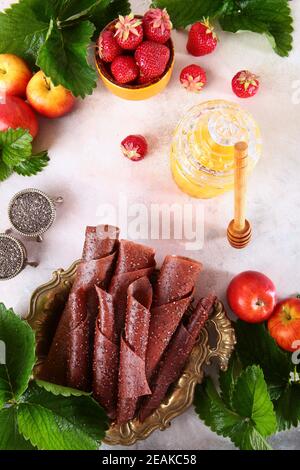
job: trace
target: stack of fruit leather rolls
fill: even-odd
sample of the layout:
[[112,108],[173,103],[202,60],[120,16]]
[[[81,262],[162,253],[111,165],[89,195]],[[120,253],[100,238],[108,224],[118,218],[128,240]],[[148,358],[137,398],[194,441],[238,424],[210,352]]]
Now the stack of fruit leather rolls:
[[99,303],[99,314],[96,322],[93,364],[93,393],[95,398],[106,410],[111,419],[115,419],[117,412],[118,382],[120,342],[121,333],[124,327],[127,307],[127,299],[129,286],[135,281],[141,278],[145,277],[149,278],[153,272],[155,268],[154,250],[146,246],[125,240],[121,240],[119,246],[118,256],[114,274],[107,292],[103,289],[98,289]]
[[77,268],[75,280],[64,310],[60,319],[47,357],[39,374],[39,378],[86,391],[91,391],[92,373],[91,369],[95,323],[98,311],[98,299],[95,286],[107,288],[112,274],[113,267],[117,257],[119,229],[108,225],[101,225],[96,227],[87,227],[85,237],[82,259]]
[[209,316],[209,315],[217,298],[213,294],[208,297],[201,299],[191,315],[186,315],[187,318],[183,318],[160,362],[157,370],[151,384],[151,395],[144,400],[139,412],[139,418],[142,422],[156,410],[164,399],[171,384],[178,380],[181,375],[188,358],[196,342],[200,332]]
[[169,255],[165,258],[154,287],[154,298],[151,310],[151,317],[148,344],[146,358],[146,372],[148,380],[150,381],[162,356],[178,326],[183,316],[186,312],[192,301],[195,287],[197,280],[202,269],[202,264],[194,260],[185,257]]
[[140,398],[151,393],[146,376],[146,353],[148,338],[150,319],[150,308],[152,301],[152,287],[147,277],[143,277],[132,283],[128,290],[126,318],[124,333],[121,338],[118,390],[117,421],[120,424],[125,423],[130,420],[135,416],[136,408]]

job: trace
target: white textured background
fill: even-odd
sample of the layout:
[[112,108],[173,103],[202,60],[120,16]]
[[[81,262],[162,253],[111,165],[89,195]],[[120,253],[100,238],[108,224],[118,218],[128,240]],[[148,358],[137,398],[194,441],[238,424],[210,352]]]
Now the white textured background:
[[[294,0],[291,3],[295,20],[294,49],[288,59],[282,59],[273,52],[267,40],[258,35],[245,33],[237,35],[221,32],[218,48],[212,55],[198,59],[187,55],[185,48],[187,36],[184,32],[173,34],[176,48],[176,65],[171,83],[163,94],[143,102],[127,102],[114,97],[99,84],[93,95],[78,103],[71,115],[59,120],[40,120],[41,128],[37,143],[38,148],[48,148],[51,158],[50,166],[38,176],[29,178],[13,176],[0,185],[0,232],[9,226],[6,212],[9,200],[15,192],[27,187],[37,187],[52,195],[62,195],[66,202],[59,210],[55,225],[47,234],[44,243],[26,242],[30,259],[39,259],[40,265],[37,269],[28,268],[15,279],[0,284],[0,300],[25,315],[31,293],[36,287],[50,279],[52,271],[60,267],[66,268],[80,256],[85,226],[97,224],[96,208],[103,203],[117,203],[120,192],[126,193],[131,202],[168,202],[205,204],[205,249],[188,253],[205,264],[200,290],[204,293],[213,288],[223,299],[226,287],[233,275],[247,269],[263,271],[274,280],[280,297],[299,292],[300,238],[299,143],[300,116],[300,92],[296,95],[294,87],[300,79],[300,4]],[[169,168],[169,154],[171,134],[178,120],[192,106],[204,100],[222,98],[240,102],[231,92],[230,82],[233,75],[240,69],[249,69],[261,76],[261,90],[255,98],[241,102],[253,114],[260,124],[264,142],[263,156],[249,183],[248,218],[253,222],[254,238],[252,244],[242,252],[231,249],[226,242],[226,227],[232,216],[232,193],[203,203],[192,199],[180,192],[172,181]],[[192,410],[175,419],[170,429],[162,433],[158,431],[134,447],[140,449],[229,449],[233,447],[229,440],[217,436],[201,423]],[[202,65],[208,72],[208,84],[201,95],[189,94],[179,85],[178,78],[181,69],[193,61]],[[149,139],[151,153],[143,162],[133,163],[121,156],[119,149],[120,140],[130,133],[142,133]],[[300,429],[273,437],[272,442],[277,449],[300,449]],[[153,243],[157,250],[158,262],[167,253],[183,253],[183,243],[161,241]],[[134,13],[144,13],[148,1],[132,1]],[[7,0],[0,0],[1,9],[13,2]],[[299,102],[293,103],[293,93]]]

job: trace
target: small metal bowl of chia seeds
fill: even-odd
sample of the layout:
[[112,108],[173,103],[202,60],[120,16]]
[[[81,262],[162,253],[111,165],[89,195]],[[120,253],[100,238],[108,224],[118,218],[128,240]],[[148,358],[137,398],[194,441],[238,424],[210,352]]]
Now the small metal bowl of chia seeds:
[[37,267],[39,263],[35,262],[29,262],[27,258],[27,252],[25,247],[21,241],[10,235],[2,233],[0,233],[0,281],[12,279],[16,276],[27,266]]
[[15,231],[24,236],[37,239],[37,241],[42,241],[42,234],[46,232],[52,225],[56,217],[56,209],[55,204],[63,202],[62,198],[58,197],[54,202],[47,194],[37,189],[30,188],[21,191],[14,195],[9,204],[8,213],[10,222]]
[[14,277],[24,268],[26,261],[27,256],[25,248],[22,243],[13,237],[9,235],[4,234],[0,234],[0,280],[6,280],[10,279]]

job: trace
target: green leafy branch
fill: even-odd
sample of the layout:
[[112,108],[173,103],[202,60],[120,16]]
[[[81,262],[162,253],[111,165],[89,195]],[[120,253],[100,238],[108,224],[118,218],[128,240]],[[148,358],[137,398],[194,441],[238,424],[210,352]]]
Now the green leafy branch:
[[88,48],[95,32],[99,33],[104,26],[120,14],[127,14],[130,10],[129,0],[21,0],[0,14],[0,53],[12,53],[22,57],[33,66],[39,66],[55,85],[61,84],[71,91],[76,96],[84,97],[92,93],[96,83],[97,76],[95,70],[88,63]]
[[[22,321],[11,309],[6,309],[4,305],[0,303],[0,346],[5,345],[4,357],[0,356],[0,450],[30,450],[34,449],[47,450],[97,450],[105,434],[107,427],[107,419],[105,413],[89,394],[68,388],[41,381],[31,381],[32,372],[35,362],[35,338],[32,330],[26,321]],[[3,347],[0,352],[3,356]]]
[[47,166],[49,159],[47,151],[43,151],[34,155],[32,152],[32,137],[29,131],[21,128],[15,129],[10,129],[4,131],[0,131],[0,181],[3,181],[7,178],[14,172],[24,176],[29,176],[34,175],[43,170],[44,167]]
[[160,8],[167,8],[175,28],[184,28],[206,17],[219,22],[222,29],[229,32],[236,33],[242,31],[250,31],[263,34],[269,39],[276,53],[282,56],[287,56],[292,49],[293,39],[292,35],[293,29],[293,21],[288,0],[196,0],[154,0],[153,5]]
[[195,409],[199,416],[214,431],[222,436],[229,437],[236,446],[243,450],[266,450],[271,448],[266,439],[277,431],[288,429],[293,426],[298,426],[300,422],[300,384],[297,366],[292,363],[291,355],[285,352],[278,347],[264,325],[252,325],[239,321],[236,325],[237,343],[236,352],[230,361],[228,371],[220,373],[220,394],[215,387],[211,379],[207,379],[196,391],[195,398]]

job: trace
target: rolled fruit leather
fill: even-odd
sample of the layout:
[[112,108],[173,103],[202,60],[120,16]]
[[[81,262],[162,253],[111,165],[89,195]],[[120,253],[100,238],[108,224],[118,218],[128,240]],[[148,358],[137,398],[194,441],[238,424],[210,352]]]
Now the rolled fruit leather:
[[188,318],[185,325],[185,318],[179,326],[168,347],[160,363],[150,387],[153,394],[144,399],[139,412],[139,418],[142,422],[158,408],[164,399],[171,384],[175,383],[181,375],[188,358],[196,342],[200,332],[209,316],[215,302],[216,297],[212,295],[201,299],[193,312]]
[[109,293],[112,297],[115,310],[116,320],[116,326],[118,335],[120,335],[124,326],[127,303],[127,293],[129,285],[136,280],[145,276],[149,278],[153,272],[156,265],[155,258],[155,251],[150,247],[127,240],[121,240],[120,243],[118,256],[115,270],[109,288]]
[[39,375],[43,379],[55,383],[68,386],[86,391],[91,391],[91,371],[94,331],[98,308],[98,300],[95,285],[103,288],[107,288],[117,256],[119,229],[108,225],[101,225],[96,227],[87,227],[85,237],[82,259],[77,268],[75,280],[54,336],[49,352]]
[[127,304],[127,297],[129,286],[135,281],[141,278],[145,277],[149,278],[153,272],[155,268],[154,250],[146,246],[125,240],[121,240],[118,253],[118,257],[114,274],[107,292],[102,289],[97,290],[99,298],[99,312],[96,323],[94,352],[93,363],[93,393],[95,398],[106,410],[111,419],[115,419],[117,403],[120,341],[121,334],[124,327]]
[[150,380],[160,360],[183,316],[192,302],[195,286],[202,268],[202,264],[194,260],[185,257],[175,256],[167,256],[164,261],[158,276],[157,281],[154,286],[154,301],[151,310],[151,316],[148,345],[146,359],[146,372],[148,380]]
[[150,319],[150,308],[152,301],[152,287],[148,279],[145,277],[139,279],[130,285],[128,292],[126,318],[124,332],[121,338],[119,374],[118,400],[117,409],[117,422],[120,424],[125,423],[134,417],[138,401],[142,397],[151,393],[146,376],[146,351],[148,338]]

